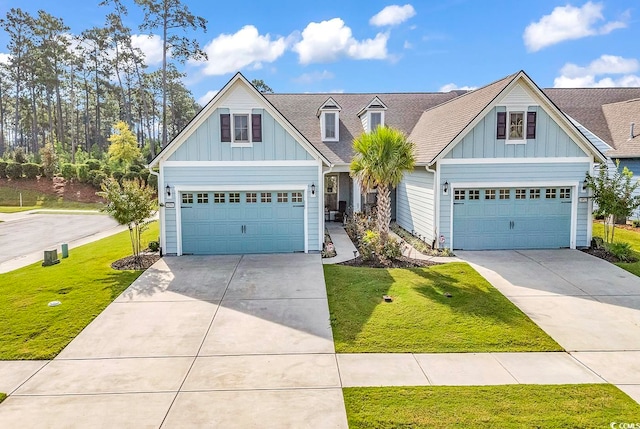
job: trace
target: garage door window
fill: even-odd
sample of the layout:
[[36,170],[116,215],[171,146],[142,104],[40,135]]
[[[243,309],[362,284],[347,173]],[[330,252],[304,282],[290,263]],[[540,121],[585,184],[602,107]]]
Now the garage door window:
[[300,192],[293,192],[291,195],[292,202],[295,203],[302,203],[303,201],[302,193]]
[[529,198],[532,199],[540,199],[541,194],[540,193],[540,189],[530,189],[529,192]]
[[240,193],[230,193],[229,196],[229,203],[240,203]]
[[469,194],[468,199],[471,200],[479,200],[480,198],[480,191],[478,190],[469,190]]
[[191,193],[184,193],[186,194],[182,194],[182,203],[187,204],[192,204],[193,202],[193,194]]
[[271,203],[272,201],[272,194],[270,193],[263,193],[265,192],[261,193],[261,203]]
[[499,194],[499,198],[502,200],[506,200],[510,199],[510,190],[508,189],[500,189]]
[[560,191],[560,198],[563,199],[570,199],[571,197],[571,188],[561,188]]
[[455,190],[454,191],[454,200],[464,200],[466,195],[466,190],[462,189],[457,189]]
[[557,189],[553,188],[549,188],[547,189],[546,190],[546,199],[555,199],[557,196]]
[[197,203],[201,204],[205,204],[209,202],[208,194],[206,193],[198,193],[197,196]]
[[223,193],[214,193],[214,203],[218,204],[225,203],[226,201],[225,194]]
[[496,198],[496,194],[495,190],[491,189],[487,189],[486,191],[485,189],[485,200],[495,200]]
[[277,202],[280,203],[287,203],[288,201],[288,193],[284,192],[278,192],[277,195]]
[[257,203],[257,193],[251,192],[247,193],[246,194],[246,203]]
[[515,199],[526,199],[526,189],[516,189]]

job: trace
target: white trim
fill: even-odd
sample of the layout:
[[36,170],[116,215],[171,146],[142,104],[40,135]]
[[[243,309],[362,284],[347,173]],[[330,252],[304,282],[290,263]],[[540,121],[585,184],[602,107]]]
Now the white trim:
[[308,215],[309,201],[307,197],[307,191],[308,185],[294,184],[288,185],[232,185],[218,186],[214,185],[204,186],[178,185],[174,187],[176,195],[176,224],[177,256],[182,256],[182,241],[181,218],[181,202],[182,204],[181,194],[187,192],[209,192],[258,191],[266,191],[270,192],[277,191],[302,191],[304,202],[304,248],[305,253],[309,253],[308,232]]
[[[230,113],[231,123],[231,147],[253,147],[252,124],[252,110],[248,110],[244,109],[243,110],[229,109]],[[240,141],[236,142],[235,137],[235,120],[236,116],[247,116],[247,131],[248,141]],[[223,108],[225,106],[220,106]]]
[[433,190],[434,194],[434,203],[436,208],[435,218],[435,224],[434,222],[435,231],[434,235],[436,240],[436,244],[437,248],[440,248],[439,240],[440,230],[441,217],[440,202],[440,182],[441,178],[439,165],[436,165]]
[[[528,106],[516,105],[507,105],[506,108],[506,126],[505,141],[505,145],[526,145],[527,143],[526,135],[527,129],[527,116]],[[510,132],[510,115],[513,113],[521,113],[523,117],[522,134],[522,138],[518,139],[514,138],[512,140],[509,136]]]
[[530,158],[508,158],[444,158],[438,161],[439,164],[518,164],[542,164],[549,163],[547,164],[556,163],[591,163],[593,158],[587,157],[556,157],[544,158],[540,157]]
[[302,166],[309,167],[317,167],[318,165],[317,160],[293,160],[289,161],[283,160],[269,160],[267,161],[164,161],[163,164],[166,167],[298,167]]
[[164,176],[164,172],[163,163],[161,162],[159,167],[158,188],[158,195],[160,210],[159,216],[160,226],[160,238],[161,242],[160,245],[163,250],[163,254],[167,254],[166,226],[166,220],[164,191],[165,185]]
[[[321,129],[322,141],[329,142],[335,142],[339,141],[339,110],[321,110]],[[330,138],[326,136],[326,114],[334,114],[334,137]]]
[[373,128],[372,130],[371,119],[371,115],[374,113],[379,113],[381,116],[380,126],[384,127],[385,125],[385,111],[381,109],[372,109],[367,111],[367,126],[368,130],[366,131],[371,132],[375,130]]
[[[318,183],[316,186],[316,193],[315,198],[317,198],[318,204],[318,212],[319,238],[319,250],[322,251],[324,244],[325,223],[324,202],[324,177],[326,173],[331,172],[332,167],[331,166],[327,172],[322,172],[322,164],[320,164],[318,170]],[[323,191],[320,193],[320,189]]]
[[[569,181],[528,181],[526,182],[455,182],[449,184],[451,190],[450,195],[453,196],[454,189],[459,188],[469,189],[482,188],[511,188],[524,187],[528,188],[535,187],[572,187],[572,193],[571,223],[570,230],[570,248],[575,250],[577,237],[577,212],[579,196],[578,191],[580,186],[579,182]],[[454,198],[450,197],[450,248],[454,249],[454,211]]]

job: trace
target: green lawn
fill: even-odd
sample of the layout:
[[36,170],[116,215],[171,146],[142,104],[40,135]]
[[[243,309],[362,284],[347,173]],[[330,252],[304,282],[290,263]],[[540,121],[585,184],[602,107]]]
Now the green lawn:
[[[131,254],[129,231],[125,232],[70,250],[70,257],[53,266],[43,267],[38,263],[4,274],[0,275],[0,359],[49,359],[55,356],[114,299],[140,275],[142,271],[119,271],[111,268],[110,263]],[[143,235],[143,246],[158,236],[158,225],[155,221]],[[56,307],[47,307],[48,302],[58,299],[62,304]]]
[[640,406],[613,385],[596,384],[592,385],[532,385],[412,387],[350,388],[343,389],[349,425],[350,429],[367,428],[500,428],[609,428],[612,422],[639,422]]
[[[450,263],[427,268],[407,269],[378,269],[331,265],[324,266],[336,352],[487,352],[510,351],[558,351],[562,348],[466,263]],[[387,303],[382,300],[382,295],[392,295],[393,303]],[[447,292],[451,294],[451,298],[444,296]]]
[[2,393],[0,393],[0,403],[3,402],[6,397],[6,394]]
[[[66,209],[96,209],[102,206],[102,204],[96,203],[84,203],[73,201],[65,200],[52,195],[46,194],[31,190],[18,190],[14,188],[5,186],[0,186],[0,213],[10,213],[43,208]],[[19,193],[22,193],[22,199],[23,207],[19,207],[20,198]]]
[[[640,232],[640,228],[632,230],[627,230],[620,228],[615,228],[614,241],[617,242],[626,242],[630,244],[635,252],[635,256],[639,259],[639,261],[634,263],[616,263],[616,265],[640,277]],[[598,222],[594,222],[593,227],[593,236],[604,237],[604,227],[602,223]]]

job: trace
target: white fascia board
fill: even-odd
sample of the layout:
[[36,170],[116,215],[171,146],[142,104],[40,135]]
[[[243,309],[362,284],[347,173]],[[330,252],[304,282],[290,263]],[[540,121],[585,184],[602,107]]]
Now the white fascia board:
[[269,161],[167,161],[163,162],[163,167],[182,167],[186,168],[193,167],[302,167],[318,167],[318,160],[293,160],[289,161],[285,160],[271,160]]
[[591,163],[594,159],[590,157],[576,157],[550,158],[536,157],[534,158],[445,158],[438,161],[439,164],[444,165],[469,165],[492,164],[543,164],[566,163],[580,163],[578,162]]

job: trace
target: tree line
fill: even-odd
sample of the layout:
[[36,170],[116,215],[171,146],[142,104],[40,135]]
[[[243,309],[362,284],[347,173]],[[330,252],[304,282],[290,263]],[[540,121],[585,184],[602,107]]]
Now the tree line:
[[0,65],[0,158],[15,160],[16,152],[35,163],[42,164],[43,150],[48,144],[61,162],[76,163],[78,157],[102,160],[108,158],[109,139],[117,122],[124,122],[134,134],[143,157],[149,160],[190,121],[200,107],[182,81],[184,74],[177,69],[176,64],[191,59],[206,59],[196,40],[186,36],[186,31],[206,29],[206,20],[190,13],[180,0],[134,0],[134,4],[144,12],[144,21],[138,29],[148,34],[160,33],[163,41],[163,62],[159,70],[149,71],[143,52],[132,44],[133,30],[123,23],[128,11],[122,0],[103,0],[99,5],[105,9],[105,25],[85,29],[74,36],[62,19],[42,10],[33,15],[18,8],[11,8],[0,21],[0,29],[9,37],[6,49],[8,60]]

